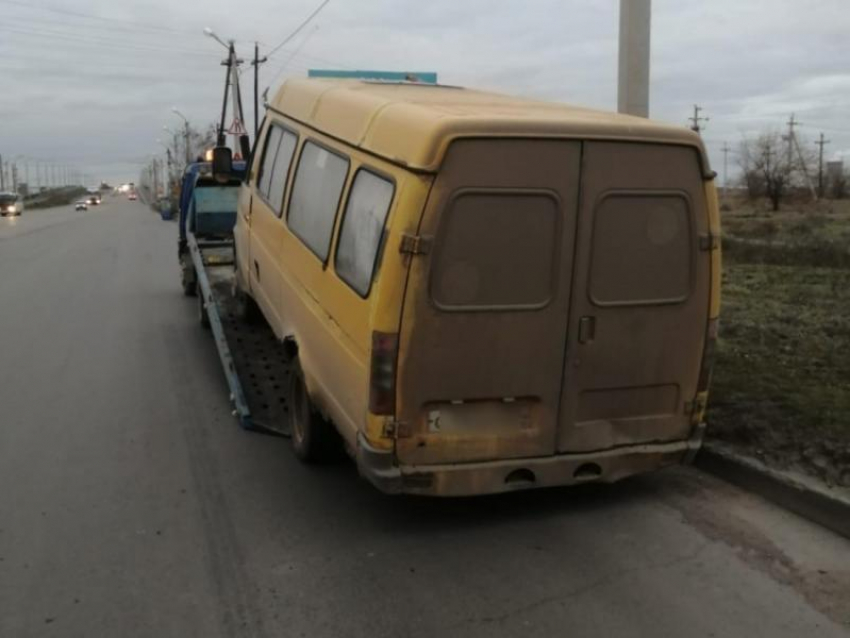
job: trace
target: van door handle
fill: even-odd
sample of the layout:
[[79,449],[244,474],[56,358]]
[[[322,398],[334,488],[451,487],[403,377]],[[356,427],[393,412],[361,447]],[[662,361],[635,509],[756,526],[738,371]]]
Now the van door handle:
[[585,316],[580,318],[579,323],[578,338],[579,344],[587,344],[593,342],[595,338],[596,318],[591,316]]
[[258,262],[254,259],[254,265],[255,273],[258,283],[260,280],[260,268]]

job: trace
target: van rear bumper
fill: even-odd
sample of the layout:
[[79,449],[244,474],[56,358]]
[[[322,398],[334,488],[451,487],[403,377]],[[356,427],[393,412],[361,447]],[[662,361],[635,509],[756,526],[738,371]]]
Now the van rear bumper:
[[690,461],[701,445],[701,436],[688,441],[628,446],[590,453],[560,454],[555,456],[456,464],[417,466],[397,466],[392,452],[373,449],[361,435],[358,441],[357,462],[360,473],[383,492],[415,494],[433,496],[465,496],[489,494],[536,488],[572,485],[595,482],[612,483],[627,477]]

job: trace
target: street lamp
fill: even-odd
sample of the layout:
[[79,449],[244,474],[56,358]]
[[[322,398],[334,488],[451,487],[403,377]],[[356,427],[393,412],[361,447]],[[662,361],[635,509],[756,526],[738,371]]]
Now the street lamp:
[[172,108],[172,112],[179,116],[184,122],[185,151],[186,164],[189,165],[191,162],[190,139],[189,120],[175,107]]
[[203,33],[207,36],[215,40],[219,43],[224,47],[228,49],[230,48],[230,45],[224,41],[209,27],[204,27]]

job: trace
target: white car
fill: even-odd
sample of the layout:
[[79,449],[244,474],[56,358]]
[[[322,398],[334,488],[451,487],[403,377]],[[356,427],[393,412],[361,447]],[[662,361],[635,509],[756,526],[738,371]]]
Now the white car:
[[19,216],[22,214],[24,207],[23,198],[19,195],[15,193],[5,192],[0,192],[0,215],[5,216],[10,215]]
[[83,210],[87,210],[88,208],[87,202],[84,200],[78,200],[75,204],[75,210],[78,211]]

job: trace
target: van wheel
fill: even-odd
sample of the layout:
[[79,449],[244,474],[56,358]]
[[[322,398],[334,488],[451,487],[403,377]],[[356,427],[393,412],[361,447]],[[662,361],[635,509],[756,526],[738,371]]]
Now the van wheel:
[[289,407],[287,414],[293,450],[296,456],[302,461],[308,463],[325,463],[338,460],[342,457],[343,449],[342,440],[332,424],[320,414],[309,397],[300,363],[295,359],[289,375]]
[[187,264],[184,257],[181,258],[181,283],[184,295],[187,296],[195,296],[197,293],[197,277],[193,265]]
[[205,302],[203,294],[201,290],[197,290],[197,296],[198,304],[197,302],[199,324],[204,328],[209,329],[210,327],[210,321],[205,306]]

